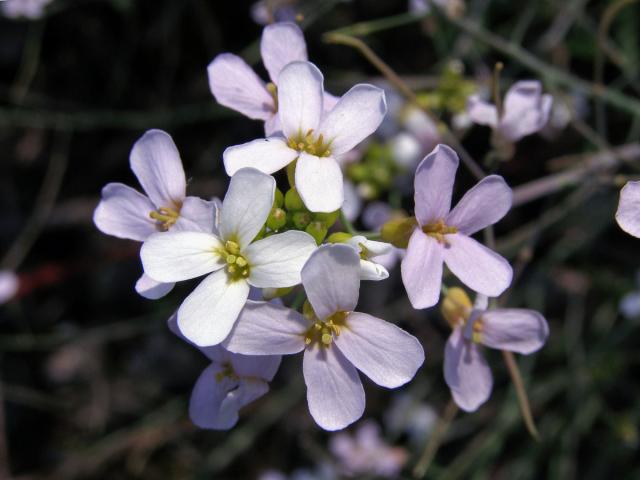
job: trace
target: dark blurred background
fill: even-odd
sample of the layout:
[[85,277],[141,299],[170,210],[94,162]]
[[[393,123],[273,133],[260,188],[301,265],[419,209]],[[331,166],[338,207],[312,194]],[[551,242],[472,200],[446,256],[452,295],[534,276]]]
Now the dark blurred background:
[[[114,180],[139,188],[127,161],[132,144],[149,128],[162,128],[172,135],[182,155],[191,195],[223,196],[227,182],[220,156],[225,147],[263,136],[262,126],[216,104],[208,89],[206,66],[218,52],[240,53],[266,79],[257,46],[262,27],[251,19],[251,1],[178,0],[53,0],[40,20],[0,19],[0,265],[17,273],[21,284],[15,298],[0,307],[0,402],[4,409],[4,428],[0,428],[0,476],[27,478],[255,478],[269,468],[284,472],[334,461],[327,447],[328,434],[318,429],[307,412],[299,356],[285,359],[268,395],[246,409],[235,429],[229,432],[198,431],[188,419],[187,406],[191,388],[207,361],[204,356],[169,333],[165,321],[193,286],[188,281],[155,303],[138,296],[132,288],[141,271],[137,243],[104,236],[91,223],[101,187]],[[619,301],[637,289],[640,241],[623,233],[614,223],[620,174],[638,174],[638,153],[629,163],[582,178],[577,184],[517,208],[497,227],[498,245],[522,272],[506,303],[540,309],[551,323],[550,343],[538,354],[519,360],[542,439],[534,441],[523,426],[513,388],[499,352],[488,352],[496,381],[492,399],[475,414],[456,416],[429,472],[427,478],[640,478],[638,425],[640,421],[639,313],[619,314]],[[567,2],[470,0],[463,17],[561,71],[592,82],[598,49],[604,51],[604,84],[638,100],[640,6],[634,1],[612,19],[605,37],[597,38],[610,2],[577,0]],[[463,61],[465,77],[481,85],[496,61],[503,61],[505,90],[514,79],[541,77],[516,59],[496,50],[439,14],[367,35],[365,42],[417,90],[427,90],[437,84],[450,60]],[[449,330],[436,308],[417,312],[410,308],[396,268],[387,282],[363,284],[360,310],[386,318],[413,332],[424,343],[428,358],[414,381],[396,392],[366,384],[368,417],[380,421],[388,441],[403,447],[412,455],[407,472],[428,438],[413,444],[405,430],[394,431],[384,419],[401,394],[440,413],[450,398],[442,377],[442,352]],[[596,123],[593,99],[568,85],[544,83],[552,94],[577,95],[585,106],[555,137],[530,136],[520,142],[513,160],[495,167],[514,187],[587,161],[591,155],[625,144],[637,146],[640,118],[610,105],[604,111],[605,126]],[[382,81],[378,72],[355,49],[323,43],[322,33],[358,23],[407,13],[407,1],[298,1],[310,57],[324,72],[328,90],[339,95],[359,81]],[[481,160],[489,148],[489,130],[474,127],[462,139],[472,155]],[[474,183],[472,176],[460,169],[459,193]],[[401,200],[407,209],[412,205],[410,194]]]

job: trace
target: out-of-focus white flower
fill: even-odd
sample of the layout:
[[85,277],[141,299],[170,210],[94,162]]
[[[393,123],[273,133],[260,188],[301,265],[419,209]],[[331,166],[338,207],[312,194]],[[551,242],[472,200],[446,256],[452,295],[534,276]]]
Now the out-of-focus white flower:
[[640,181],[630,181],[625,184],[620,193],[620,197],[617,211],[615,215],[616,220],[621,229],[633,236],[640,238]]
[[408,459],[408,452],[402,448],[387,445],[381,435],[379,426],[373,420],[367,420],[360,425],[353,436],[345,432],[334,434],[329,441],[329,449],[339,461],[339,468],[344,474],[361,476],[368,475],[385,478],[395,478],[400,472]]
[[355,221],[358,217],[362,209],[363,202],[361,196],[360,196],[356,187],[351,181],[345,179],[343,184],[344,194],[344,201],[341,208],[346,218],[351,222]]
[[332,466],[326,463],[322,463],[312,468],[302,468],[294,470],[289,476],[284,473],[276,470],[269,470],[262,473],[258,478],[258,480],[336,480],[337,474]]
[[250,14],[253,21],[260,25],[267,25],[272,23],[293,22],[296,20],[297,13],[295,8],[296,0],[261,0],[254,3],[251,7]]
[[418,162],[423,155],[424,151],[422,145],[415,136],[407,132],[400,132],[389,140],[389,143],[394,161],[404,169],[413,171]]
[[14,297],[17,292],[19,288],[19,280],[17,275],[13,271],[5,270],[0,270],[0,305],[9,301]]
[[395,435],[407,434],[411,443],[417,445],[423,446],[426,438],[430,435],[438,419],[438,414],[435,409],[431,406],[418,400],[409,393],[401,393],[394,396],[393,400],[390,406],[386,411],[384,417],[386,427],[390,434]]
[[[463,0],[431,0],[432,3],[441,8],[450,16],[460,16],[464,11],[465,6]],[[430,0],[409,0],[408,9],[410,13],[419,14],[428,14],[431,10]]]
[[0,3],[0,9],[5,16],[12,19],[23,18],[31,20],[36,20],[40,18],[44,15],[46,6],[54,0],[7,0]]
[[619,306],[620,313],[628,319],[640,319],[640,271],[636,272],[636,277],[635,282],[637,287],[636,290],[630,292],[625,295],[620,301]]

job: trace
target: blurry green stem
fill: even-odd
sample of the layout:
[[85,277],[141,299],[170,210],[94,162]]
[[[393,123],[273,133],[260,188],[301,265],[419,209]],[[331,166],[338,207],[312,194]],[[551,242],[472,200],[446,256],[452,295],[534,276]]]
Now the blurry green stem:
[[341,208],[339,214],[341,223],[347,231],[349,234],[354,235],[358,234],[357,230],[355,228],[351,222],[346,217],[343,210]]
[[523,418],[528,431],[534,439],[539,440],[539,436],[531,411],[525,387],[515,358],[512,352],[503,350],[502,353],[505,363],[508,369],[515,388]]
[[423,478],[435,456],[445,434],[458,411],[458,405],[451,399],[450,399],[441,418],[440,419],[432,435],[431,435],[421,456],[413,470],[413,477],[417,479]]

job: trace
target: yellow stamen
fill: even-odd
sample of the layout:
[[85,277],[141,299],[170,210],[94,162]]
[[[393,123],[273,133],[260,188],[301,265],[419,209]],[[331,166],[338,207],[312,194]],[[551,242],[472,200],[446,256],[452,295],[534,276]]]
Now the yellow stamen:
[[454,234],[458,232],[457,227],[449,226],[445,224],[443,219],[438,219],[437,221],[428,224],[422,227],[423,232],[428,235],[434,238],[442,245],[449,246],[449,244],[446,239],[445,235],[450,234]]

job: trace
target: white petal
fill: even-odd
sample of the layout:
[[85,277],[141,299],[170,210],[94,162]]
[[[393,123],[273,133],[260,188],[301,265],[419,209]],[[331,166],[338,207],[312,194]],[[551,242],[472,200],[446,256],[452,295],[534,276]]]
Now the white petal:
[[384,91],[380,88],[365,84],[358,84],[349,90],[327,114],[323,119],[318,132],[323,134],[325,141],[331,142],[331,150],[333,155],[340,155],[349,151],[377,130],[385,116],[387,109]]
[[284,167],[297,158],[298,152],[288,147],[285,141],[280,137],[268,137],[270,138],[254,140],[247,143],[226,148],[223,154],[223,159],[226,171],[228,175],[233,176],[238,170],[248,167],[254,168],[264,173],[269,174],[276,172]]
[[211,233],[217,234],[217,217],[219,212],[216,201],[209,201],[196,197],[185,197],[178,219],[175,224],[171,227],[170,231],[193,231]]
[[385,267],[372,261],[360,259],[360,279],[363,280],[374,281],[378,281],[383,280],[389,277],[389,273]]
[[505,97],[504,106],[504,114],[500,122],[500,131],[505,137],[514,142],[525,136],[536,132],[543,128],[548,121],[551,105],[551,97],[546,95],[541,95],[542,87],[541,83],[537,81],[518,81],[510,88]]
[[155,300],[163,297],[169,293],[174,287],[174,283],[165,283],[157,282],[146,274],[143,274],[138,280],[135,285],[136,292],[143,297],[151,300]]
[[233,54],[226,53],[218,55],[207,67],[210,89],[217,102],[224,106],[235,110],[252,119],[266,120],[273,115],[275,108],[272,96],[266,89],[264,83],[244,60]]
[[483,344],[496,349],[507,350],[522,354],[530,354],[543,347],[549,334],[549,327],[544,317],[537,311],[525,309],[493,309],[482,313],[479,320],[483,323],[480,337]]
[[495,106],[486,102],[476,95],[468,97],[467,104],[467,113],[473,122],[482,125],[486,125],[492,127],[496,127],[498,120],[497,110]]
[[479,293],[492,297],[498,296],[511,285],[513,271],[507,260],[473,239],[462,234],[445,235],[449,244],[447,248],[442,249],[444,261],[453,274],[471,289]]
[[246,355],[278,355],[298,353],[305,348],[304,335],[311,325],[302,315],[288,308],[265,302],[258,302],[248,301],[238,318],[237,322],[229,335],[222,344],[229,351]]
[[286,66],[279,75],[277,83],[278,87],[278,113],[286,138],[296,137],[300,134],[304,135],[310,130],[316,130],[319,124],[323,109],[323,76],[316,66],[309,62],[293,62]]
[[277,372],[281,362],[281,356],[272,354],[266,355],[241,355],[229,353],[230,358],[233,369],[236,374],[241,377],[252,377],[262,379],[267,381],[271,381]]
[[318,248],[311,256],[302,270],[302,282],[309,300],[318,318],[324,319],[339,311],[349,312],[354,310],[358,301],[360,282],[360,269],[359,256],[350,245],[324,245]]
[[303,372],[307,389],[307,399],[311,415],[319,426],[326,430],[333,431],[342,429],[359,419],[364,411],[365,403],[365,393],[356,369],[342,354],[338,349],[333,347],[325,348],[317,345],[306,350],[304,354],[303,365]]
[[275,135],[282,136],[282,127],[280,123],[279,117],[277,114],[273,114],[270,118],[266,120],[264,125],[265,131],[265,137],[271,137]]
[[394,248],[391,244],[384,242],[370,240],[361,235],[355,235],[345,242],[358,249],[359,253],[364,252],[366,258],[372,258],[389,253]]
[[297,61],[308,61],[306,45],[302,31],[296,24],[288,22],[282,22],[267,26],[263,31],[260,48],[262,58],[264,65],[268,72],[272,82],[277,83],[279,75],[283,68],[290,63]]
[[160,130],[149,130],[135,144],[130,155],[130,164],[132,169],[151,201],[158,207],[179,208],[186,195],[186,178],[178,150],[170,135]]
[[416,338],[391,323],[363,313],[353,312],[346,318],[346,325],[334,340],[335,344],[349,361],[378,385],[389,388],[396,388],[410,381],[424,361],[424,350]]
[[297,161],[295,173],[295,181],[296,187],[306,207],[313,212],[332,212],[338,210],[344,202],[343,177],[341,169],[337,162],[332,157],[319,157],[302,152]]
[[216,251],[222,247],[220,240],[212,234],[201,232],[167,232],[151,235],[141,248],[141,257],[145,273],[155,280],[162,282],[175,282],[195,278],[222,268],[226,263]]
[[189,405],[189,415],[194,424],[201,428],[217,429],[224,430],[232,428],[238,420],[237,408],[235,412],[228,411],[221,413],[222,404],[228,393],[237,385],[237,381],[232,380],[228,377],[224,377],[218,382],[217,375],[222,372],[221,365],[213,364],[204,370],[198,379],[192,392]]
[[459,163],[458,156],[450,147],[440,144],[428,155],[422,160],[416,171],[414,182],[415,215],[421,226],[445,218],[450,210],[452,194],[456,171]]
[[443,259],[442,248],[435,240],[423,233],[420,229],[416,229],[410,239],[405,257],[402,261],[401,268],[402,279],[410,301],[415,310],[431,307],[439,301],[442,279]]
[[225,240],[232,240],[238,242],[241,248],[248,245],[260,231],[265,223],[271,210],[273,203],[276,183],[274,178],[255,169],[248,168],[238,171],[231,179],[230,184],[224,200],[220,214],[221,219],[220,228],[221,237]]
[[227,337],[238,317],[247,300],[249,292],[249,286],[247,282],[242,280],[229,282],[226,271],[220,270],[206,277],[198,286],[184,301],[178,311],[178,325],[181,332],[188,340],[199,346],[207,346],[219,344]]
[[451,390],[452,395],[457,405],[465,411],[470,412],[477,410],[481,405],[487,401],[491,393],[493,382],[491,371],[484,357],[476,344],[465,340],[459,327],[453,331],[445,347],[444,366],[445,380]]
[[617,222],[621,229],[633,236],[640,238],[640,180],[633,182],[627,182],[620,192],[619,204],[615,216]]
[[259,288],[280,288],[294,286],[301,282],[301,269],[318,246],[315,241],[309,234],[299,231],[288,231],[283,233],[272,235],[249,245],[243,252],[249,263],[250,269],[249,284]]
[[13,298],[18,291],[20,286],[20,282],[18,277],[13,271],[7,270],[0,270],[0,305],[7,302]]
[[347,179],[344,179],[343,186],[343,190],[344,200],[341,209],[347,219],[352,222],[356,220],[362,209],[362,200],[354,184]]
[[110,183],[103,188],[101,194],[102,198],[94,213],[93,220],[97,228],[105,234],[120,238],[143,241],[149,236],[158,231],[154,220],[149,217],[149,213],[156,209],[155,205],[146,197],[132,188],[120,183]]
[[484,178],[468,191],[446,218],[446,225],[457,227],[460,232],[466,235],[470,235],[500,220],[510,210],[512,203],[512,191],[501,176],[491,175]]

